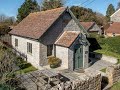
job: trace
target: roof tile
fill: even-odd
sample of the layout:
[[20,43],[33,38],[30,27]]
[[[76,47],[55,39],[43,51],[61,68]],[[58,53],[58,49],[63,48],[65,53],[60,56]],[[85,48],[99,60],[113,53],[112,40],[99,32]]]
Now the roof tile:
[[115,33],[120,34],[120,22],[115,22],[105,31],[108,33]]
[[32,13],[30,14],[24,19],[16,26],[14,27],[12,31],[8,32],[11,34],[17,35],[25,37],[27,37],[35,39],[39,39],[47,30],[58,18],[66,9],[67,8],[62,7],[60,8],[54,9],[45,11],[37,12]]
[[64,32],[60,37],[55,43],[57,45],[63,46],[66,47],[70,47],[70,46],[78,36],[80,33],[79,31],[64,31]]
[[94,22],[80,22],[81,25],[87,30],[91,27],[93,26]]

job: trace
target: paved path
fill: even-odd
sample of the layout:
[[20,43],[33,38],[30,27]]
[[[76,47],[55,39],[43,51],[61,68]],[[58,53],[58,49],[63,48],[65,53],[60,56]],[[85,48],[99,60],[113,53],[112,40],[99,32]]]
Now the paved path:
[[98,61],[93,64],[93,65],[86,69],[86,70],[93,71],[99,71],[103,69],[108,67],[109,66],[113,65],[113,63],[108,62],[104,60],[98,60]]

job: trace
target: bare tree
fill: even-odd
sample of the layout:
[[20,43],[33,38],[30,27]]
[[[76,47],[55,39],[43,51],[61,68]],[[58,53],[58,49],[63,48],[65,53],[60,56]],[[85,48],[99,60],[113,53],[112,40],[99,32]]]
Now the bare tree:
[[3,46],[2,49],[0,46],[0,58],[1,56],[0,61],[0,84],[2,85],[6,85],[10,87],[14,86],[13,87],[16,85],[16,80],[17,78],[15,76],[15,69],[16,71],[15,62],[15,57],[11,54],[13,53],[8,50],[4,50],[6,49],[7,49],[7,48]]

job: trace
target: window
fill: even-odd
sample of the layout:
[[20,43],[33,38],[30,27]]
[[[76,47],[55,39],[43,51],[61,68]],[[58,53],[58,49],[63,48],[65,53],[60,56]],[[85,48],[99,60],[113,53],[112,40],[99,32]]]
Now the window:
[[18,39],[15,39],[15,47],[18,47]]
[[27,42],[27,51],[28,53],[32,53],[32,43]]

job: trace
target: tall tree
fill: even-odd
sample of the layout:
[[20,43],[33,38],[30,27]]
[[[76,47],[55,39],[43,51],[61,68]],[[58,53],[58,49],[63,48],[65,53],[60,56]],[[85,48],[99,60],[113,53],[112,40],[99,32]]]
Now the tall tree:
[[110,17],[115,11],[115,9],[113,5],[111,4],[110,4],[107,9],[106,14],[107,19],[108,17],[108,21],[110,21]]
[[105,19],[104,15],[101,14],[96,12],[93,12],[92,9],[88,8],[81,7],[77,6],[72,6],[71,9],[72,13],[73,12],[77,19],[81,20],[79,21],[88,22],[93,21],[97,23],[99,25],[103,25],[107,22],[105,22],[106,18]]
[[116,10],[120,9],[120,0],[117,5],[117,9]]
[[40,11],[39,10],[39,6],[36,0],[25,0],[25,1],[18,10],[17,21],[20,22],[21,21],[32,12]]
[[51,9],[58,8],[63,6],[63,1],[61,0],[44,0],[42,10],[47,10]]

